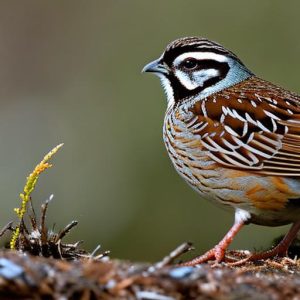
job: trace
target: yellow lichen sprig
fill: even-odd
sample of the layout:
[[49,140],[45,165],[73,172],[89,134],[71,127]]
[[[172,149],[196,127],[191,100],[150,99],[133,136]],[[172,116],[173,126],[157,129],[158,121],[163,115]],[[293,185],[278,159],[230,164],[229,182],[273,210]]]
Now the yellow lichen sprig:
[[20,208],[15,208],[14,211],[15,211],[17,215],[19,220],[19,224],[15,229],[13,233],[12,237],[10,241],[10,246],[11,250],[16,248],[16,243],[20,233],[20,226],[24,216],[26,212],[28,200],[29,202],[31,198],[31,194],[35,188],[36,184],[41,173],[52,166],[52,164],[48,162],[50,161],[50,160],[53,156],[63,145],[64,144],[59,144],[54,148],[47,154],[46,154],[41,162],[37,165],[33,171],[27,178],[26,184],[25,184],[24,188],[23,193],[20,194],[21,201],[21,205]]

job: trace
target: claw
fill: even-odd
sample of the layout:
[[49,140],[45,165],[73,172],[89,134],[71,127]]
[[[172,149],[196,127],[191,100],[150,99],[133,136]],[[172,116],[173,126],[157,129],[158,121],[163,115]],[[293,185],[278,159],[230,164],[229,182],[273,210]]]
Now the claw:
[[263,260],[276,257],[285,257],[287,256],[288,248],[295,238],[300,228],[300,221],[294,223],[289,231],[279,244],[277,246],[270,250],[260,253],[253,254],[246,258],[233,263],[228,264],[231,266],[239,266],[245,264],[246,262],[253,261]]
[[228,232],[220,242],[215,247],[208,251],[206,253],[191,260],[180,264],[182,266],[193,266],[207,262],[211,260],[215,259],[216,263],[218,264],[225,260],[225,256],[226,250],[232,241],[235,236],[240,230],[243,227],[244,223],[242,220],[240,220],[234,223],[234,224]]

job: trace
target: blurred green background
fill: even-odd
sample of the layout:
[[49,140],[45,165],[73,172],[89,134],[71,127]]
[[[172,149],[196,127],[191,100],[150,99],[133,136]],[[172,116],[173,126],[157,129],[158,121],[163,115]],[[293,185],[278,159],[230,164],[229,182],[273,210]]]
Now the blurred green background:
[[[132,0],[82,1],[0,1],[0,188],[1,202],[0,218],[2,226],[14,217],[12,209],[18,205],[18,195],[21,191],[27,174],[47,151],[60,142],[64,142],[65,146],[55,158],[55,167],[42,176],[34,196],[34,202],[37,207],[51,194],[56,195],[49,209],[48,224],[56,223],[57,230],[73,219],[79,220],[79,227],[73,231],[69,240],[84,239],[86,248],[92,250],[99,242],[104,249],[111,249],[113,257],[147,261],[158,260],[183,241],[193,241],[199,254],[219,241],[232,223],[233,215],[202,200],[173,170],[162,141],[162,125],[166,103],[158,78],[140,73],[143,66],[160,55],[167,43],[178,37],[196,35],[216,40],[238,54],[245,64],[259,76],[299,93],[300,40],[299,33],[299,1],[252,0],[248,1],[153,0],[149,1]],[[286,231],[286,227],[269,228],[250,225],[241,232],[233,243],[233,248],[258,249],[270,245],[273,238]]]

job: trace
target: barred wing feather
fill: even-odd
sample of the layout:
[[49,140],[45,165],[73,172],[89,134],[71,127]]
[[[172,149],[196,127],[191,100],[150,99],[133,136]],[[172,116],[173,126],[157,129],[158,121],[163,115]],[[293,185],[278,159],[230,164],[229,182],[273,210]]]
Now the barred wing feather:
[[210,157],[220,164],[232,168],[253,170],[262,174],[292,176],[300,176],[300,103],[297,95],[278,88],[267,82],[260,80],[256,93],[246,88],[241,93],[241,87],[234,87],[211,96],[194,104],[192,110],[194,118],[187,123],[188,130],[201,139],[202,146],[207,150]]

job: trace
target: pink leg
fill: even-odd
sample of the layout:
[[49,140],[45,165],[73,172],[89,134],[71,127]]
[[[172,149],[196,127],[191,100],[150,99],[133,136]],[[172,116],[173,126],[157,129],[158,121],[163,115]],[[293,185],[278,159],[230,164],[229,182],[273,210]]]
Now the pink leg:
[[186,266],[194,266],[208,261],[212,259],[215,259],[218,263],[222,261],[224,259],[226,250],[231,243],[233,239],[243,226],[244,222],[240,220],[234,223],[234,224],[228,232],[224,237],[215,247],[208,251],[204,254],[184,263],[183,263],[179,265]]
[[260,253],[253,254],[246,258],[233,263],[231,263],[228,265],[237,266],[241,265],[249,261],[254,261],[266,259],[274,257],[279,256],[283,257],[287,255],[287,252],[289,247],[295,238],[300,228],[300,221],[298,221],[293,224],[291,228],[282,240],[277,246],[270,250]]
[[294,223],[288,232],[278,245],[272,249],[261,253],[254,254],[249,257],[249,260],[253,261],[254,260],[259,260],[277,256],[286,256],[289,247],[295,238],[300,228],[300,221]]

